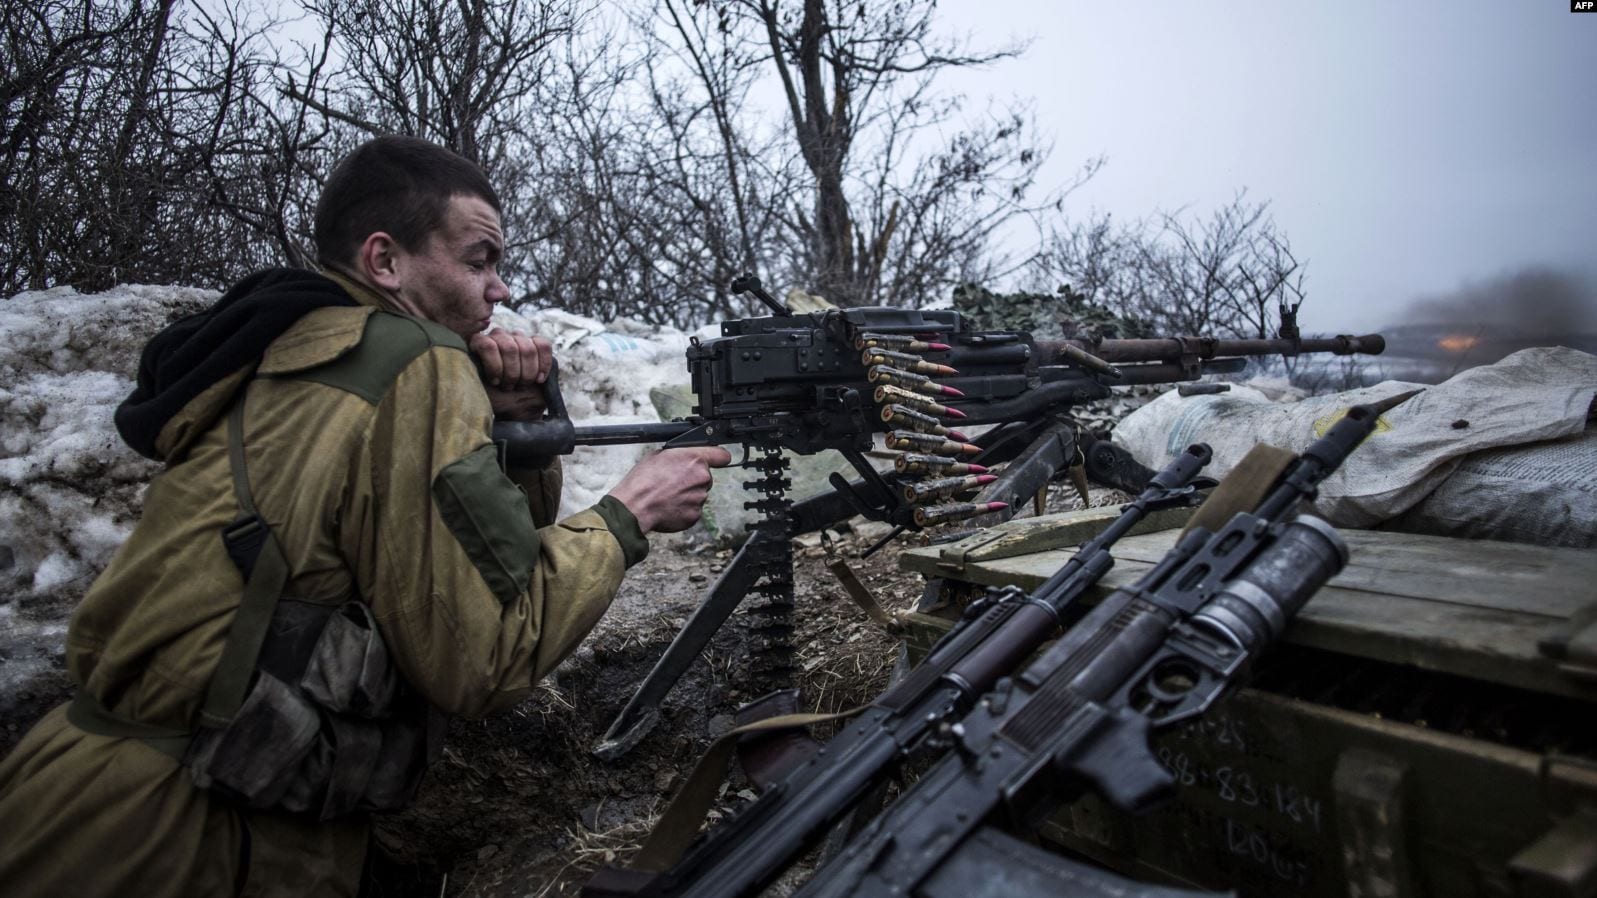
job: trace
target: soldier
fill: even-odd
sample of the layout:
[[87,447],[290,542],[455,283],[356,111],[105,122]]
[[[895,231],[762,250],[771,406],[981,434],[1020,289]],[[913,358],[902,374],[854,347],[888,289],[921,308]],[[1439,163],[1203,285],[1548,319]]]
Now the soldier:
[[0,885],[17,895],[354,895],[367,851],[369,812],[403,807],[438,748],[442,715],[478,716],[512,707],[580,641],[611,602],[626,569],[647,554],[646,532],[683,530],[697,520],[715,467],[731,460],[720,448],[666,451],[645,458],[595,507],[555,524],[561,469],[504,467],[489,436],[492,419],[540,416],[552,358],[547,340],[486,331],[493,306],[509,296],[495,269],[504,249],[498,197],[478,168],[447,150],[413,138],[383,137],[360,146],[332,171],[315,213],[320,272],[269,270],[241,281],[207,312],[178,322],[152,340],[142,358],[137,389],[116,415],[130,446],[168,465],[148,489],[143,518],[74,614],[66,642],[67,665],[80,689],[73,701],[45,716],[0,766]]

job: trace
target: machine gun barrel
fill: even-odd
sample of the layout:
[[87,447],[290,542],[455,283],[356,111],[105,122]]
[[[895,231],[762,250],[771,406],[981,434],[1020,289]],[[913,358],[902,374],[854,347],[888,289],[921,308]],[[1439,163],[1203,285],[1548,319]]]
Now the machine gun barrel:
[[1385,351],[1384,339],[1379,333],[1359,336],[1342,335],[1326,338],[1290,339],[1222,339],[1210,337],[1182,337],[1143,339],[1105,339],[1094,341],[1070,340],[1059,342],[1039,341],[1037,345],[1045,364],[1062,364],[1070,360],[1066,346],[1088,353],[1111,364],[1170,361],[1188,358],[1207,360],[1234,356],[1295,355],[1303,353],[1362,354],[1378,355]]

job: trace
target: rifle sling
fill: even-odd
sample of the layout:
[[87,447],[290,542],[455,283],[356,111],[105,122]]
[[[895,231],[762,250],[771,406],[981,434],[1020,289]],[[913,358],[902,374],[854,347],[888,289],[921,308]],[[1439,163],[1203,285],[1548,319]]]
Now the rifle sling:
[[241,515],[225,531],[228,542],[260,539],[259,552],[252,565],[244,569],[246,578],[241,600],[228,634],[217,669],[213,674],[201,714],[201,725],[213,728],[225,728],[237,712],[247,693],[274,610],[288,580],[288,565],[267,523],[260,516],[252,500],[244,454],[243,421],[245,397],[241,396],[229,415],[229,451],[234,488]]
[[737,727],[717,738],[706,751],[656,823],[645,843],[631,862],[629,869],[654,873],[662,872],[674,866],[700,830],[710,807],[717,798],[739,738],[744,734],[788,729],[850,718],[870,707],[866,705],[835,714],[793,714],[774,717]]
[[[224,531],[223,537],[228,553],[246,577],[241,600],[207,691],[201,714],[201,725],[210,728],[226,728],[242,704],[256,669],[256,664],[274,612],[288,579],[288,565],[270,529],[255,507],[248,484],[242,435],[244,400],[241,396],[234,404],[228,419],[229,454],[234,490],[241,513]],[[87,690],[79,689],[68,710],[68,721],[90,734],[119,738],[136,738],[181,761],[185,755],[192,733],[142,723],[115,715]]]
[[1195,528],[1200,527],[1215,533],[1237,513],[1253,511],[1297,457],[1296,453],[1258,442],[1222,480],[1192,516],[1181,532],[1182,536]]

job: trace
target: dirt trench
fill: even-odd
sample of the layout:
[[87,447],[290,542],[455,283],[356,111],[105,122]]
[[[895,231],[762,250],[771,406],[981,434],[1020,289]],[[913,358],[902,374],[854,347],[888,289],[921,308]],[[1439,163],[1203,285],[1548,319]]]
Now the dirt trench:
[[[378,843],[403,866],[384,875],[384,895],[503,897],[574,895],[599,864],[623,862],[640,845],[654,819],[713,738],[731,727],[734,709],[757,696],[742,691],[745,624],[736,613],[664,702],[660,722],[629,754],[606,764],[590,752],[732,554],[686,536],[656,540],[649,558],[629,572],[614,606],[584,644],[524,703],[508,715],[452,724],[443,760],[432,768],[414,807],[378,821]],[[821,549],[799,546],[795,553],[795,616],[799,677],[807,710],[835,711],[866,701],[885,686],[899,646],[851,603],[824,564]],[[855,571],[883,605],[907,609],[920,594],[921,582],[897,571],[895,550],[861,561],[852,558],[870,542],[846,533],[840,541]],[[740,772],[733,771],[711,819],[716,819],[755,797]]]

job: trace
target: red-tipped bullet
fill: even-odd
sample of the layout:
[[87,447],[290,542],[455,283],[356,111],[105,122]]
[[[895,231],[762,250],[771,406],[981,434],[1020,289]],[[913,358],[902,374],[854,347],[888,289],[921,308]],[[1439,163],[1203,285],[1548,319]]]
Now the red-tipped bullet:
[[949,505],[931,506],[916,509],[914,513],[916,524],[923,527],[1006,509],[1009,504],[1002,502],[987,502],[985,503],[960,503]]
[[954,476],[906,484],[902,491],[906,500],[912,503],[920,503],[939,498],[945,498],[959,492],[963,492],[976,489],[997,479],[996,475],[986,474]]
[[876,402],[882,404],[895,403],[909,407],[931,415],[943,415],[956,418],[968,417],[964,412],[939,403],[921,393],[890,384],[885,384],[874,389],[873,395]]
[[941,476],[948,476],[987,473],[990,469],[986,466],[974,463],[960,462],[950,456],[933,455],[921,453],[901,455],[895,459],[895,469],[901,474],[931,474]]
[[885,423],[929,434],[946,437],[951,433],[936,418],[895,403],[883,407],[880,412],[880,418]]
[[856,338],[854,346],[858,349],[879,348],[892,349],[897,351],[919,353],[951,350],[951,345],[934,341],[933,337],[921,337],[899,334],[863,333]]

